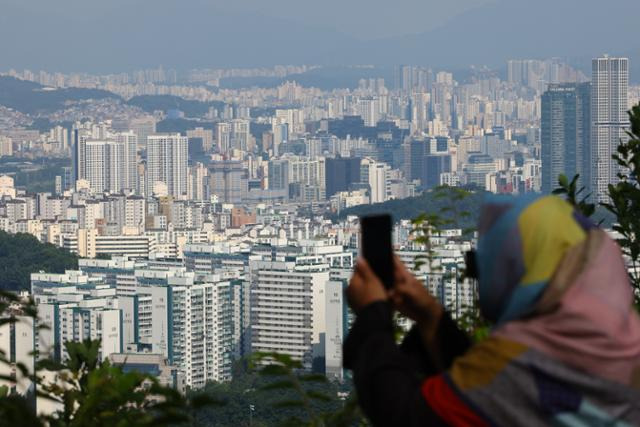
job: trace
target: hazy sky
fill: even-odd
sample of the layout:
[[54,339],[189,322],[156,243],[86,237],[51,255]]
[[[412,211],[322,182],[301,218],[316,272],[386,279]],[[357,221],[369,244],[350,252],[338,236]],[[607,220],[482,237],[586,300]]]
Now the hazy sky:
[[432,29],[441,25],[459,13],[481,6],[494,0],[54,0],[0,0],[0,13],[3,4],[13,4],[21,8],[44,11],[54,14],[88,16],[120,10],[125,13],[132,3],[144,3],[150,8],[173,1],[183,3],[198,1],[206,2],[219,9],[238,12],[247,12],[281,19],[315,27],[330,28],[350,36],[365,40],[416,33]]
[[251,11],[312,25],[330,26],[343,33],[365,40],[416,33],[432,29],[439,26],[459,13],[490,2],[492,0],[231,0],[225,8],[246,11]]
[[640,0],[100,0],[0,0],[0,71],[11,67],[69,71],[114,72],[163,65],[181,70],[199,67],[247,67],[280,64],[314,64],[331,65],[370,64],[383,65],[412,64],[439,67],[466,67],[472,64],[502,67],[507,59],[564,57],[588,68],[590,59],[605,52],[630,56],[632,67],[640,66],[640,44],[637,34]]

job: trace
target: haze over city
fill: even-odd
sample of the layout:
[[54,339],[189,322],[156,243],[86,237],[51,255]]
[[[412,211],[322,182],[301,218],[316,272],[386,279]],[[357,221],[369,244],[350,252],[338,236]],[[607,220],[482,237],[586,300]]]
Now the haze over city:
[[640,40],[637,36],[639,0],[232,0],[0,0],[0,425],[55,426],[307,425],[312,426],[399,425],[640,425],[640,243]]

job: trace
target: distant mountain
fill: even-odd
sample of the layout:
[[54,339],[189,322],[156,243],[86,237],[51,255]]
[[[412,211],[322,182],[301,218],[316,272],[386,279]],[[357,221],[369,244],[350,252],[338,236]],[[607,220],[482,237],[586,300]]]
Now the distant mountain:
[[379,54],[388,63],[420,63],[435,66],[458,67],[472,64],[503,65],[507,58],[532,58],[597,56],[604,53],[619,54],[640,49],[640,41],[637,37],[637,20],[640,15],[640,2],[636,0],[610,0],[605,2],[597,0],[501,0],[461,14],[435,30],[410,36],[381,40],[364,44],[359,50],[341,58],[365,62]]
[[29,67],[33,69],[112,72],[161,65],[182,70],[198,67],[266,66],[287,63],[335,65],[372,64],[389,66],[403,63],[428,65],[437,68],[460,68],[473,64],[499,67],[509,58],[538,58],[555,57],[576,58],[593,57],[604,53],[617,54],[633,53],[630,63],[639,62],[640,42],[636,36],[637,20],[640,15],[640,0],[498,0],[459,15],[434,30],[408,36],[369,41],[361,41],[327,28],[311,27],[259,14],[222,11],[208,0],[159,0],[148,2],[131,0],[125,10],[109,11],[91,16],[70,13],[21,8],[18,1],[4,7],[0,16],[0,49],[3,67]]
[[47,113],[55,111],[64,107],[67,101],[74,101],[90,99],[119,98],[116,94],[103,90],[75,88],[59,89],[47,88],[36,83],[20,80],[12,77],[0,76],[0,105],[2,105],[27,114]]

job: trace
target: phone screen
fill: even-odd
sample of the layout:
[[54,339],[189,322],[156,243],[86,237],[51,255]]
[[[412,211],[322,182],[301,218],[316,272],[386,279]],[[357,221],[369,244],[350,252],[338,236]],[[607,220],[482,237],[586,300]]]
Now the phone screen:
[[392,242],[392,222],[390,215],[374,215],[360,218],[361,232],[361,253],[375,273],[381,280],[384,286],[388,289],[393,286],[393,265]]

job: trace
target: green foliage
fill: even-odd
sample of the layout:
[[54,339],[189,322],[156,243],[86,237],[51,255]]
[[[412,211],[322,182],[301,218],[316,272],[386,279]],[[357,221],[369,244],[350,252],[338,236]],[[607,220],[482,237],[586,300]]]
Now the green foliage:
[[[474,193],[463,188],[443,186],[432,189],[431,197],[435,201],[433,210],[419,215],[412,220],[413,227],[412,232],[415,242],[425,246],[426,250],[424,255],[416,258],[415,269],[419,270],[424,264],[428,265],[430,274],[442,274],[442,279],[447,280],[453,278],[449,275],[456,274],[455,281],[465,280],[465,271],[456,268],[454,273],[442,272],[442,266],[435,264],[432,239],[442,233],[445,229],[462,228],[460,240],[469,240],[472,236],[475,228],[471,226],[465,226],[473,215],[468,209],[468,200],[474,197]],[[460,314],[456,319],[458,326],[463,330],[468,332],[477,340],[485,339],[491,327],[481,315],[477,304],[471,307],[463,307]],[[456,310],[456,307],[446,307],[451,310]],[[479,209],[475,209],[476,216]]]
[[27,399],[19,395],[9,393],[8,387],[4,386],[0,389],[0,425],[5,426],[38,427],[43,427],[46,425],[36,415],[32,407]]
[[[456,226],[466,230],[474,229],[477,223],[479,211],[483,196],[487,193],[483,190],[472,190],[463,188],[442,186],[424,192],[419,196],[398,200],[393,200],[382,203],[369,205],[362,205],[342,210],[336,217],[344,218],[348,215],[354,215],[358,216],[387,213],[391,214],[395,222],[402,219],[413,219],[425,213],[430,214],[438,213],[441,219],[448,222],[455,220]],[[452,223],[443,228],[451,228]],[[455,204],[450,203],[457,198]],[[446,209],[452,206],[456,209]],[[459,215],[464,212],[468,214]]]
[[460,315],[456,320],[458,327],[462,330],[467,332],[475,342],[479,342],[489,337],[491,330],[491,325],[481,314],[477,300],[473,306],[464,307]]
[[0,175],[9,175],[14,178],[16,187],[26,189],[26,191],[31,193],[44,192],[53,192],[55,189],[55,176],[64,174],[62,168],[71,164],[69,159],[63,158],[49,158],[31,161],[26,161],[23,159],[7,157],[0,158]]
[[579,212],[586,217],[590,217],[595,213],[596,205],[588,202],[590,194],[585,195],[579,199],[580,194],[585,191],[585,187],[577,188],[577,184],[580,176],[579,174],[575,175],[570,182],[565,174],[559,174],[558,181],[559,187],[553,190],[552,194],[557,195],[564,195],[567,201]]
[[0,230],[0,289],[17,291],[30,289],[30,273],[41,271],[52,273],[63,273],[68,269],[77,269],[77,256],[65,250],[48,243],[44,244],[39,242],[35,237],[29,234],[19,233],[14,235]]
[[50,361],[39,364],[38,368],[55,372],[55,381],[39,381],[41,397],[52,400],[58,404],[58,411],[42,419],[51,427],[96,426],[166,426],[188,424],[193,424],[196,412],[205,406],[217,404],[215,400],[207,396],[196,394],[187,399],[174,389],[160,385],[155,377],[137,372],[125,372],[118,366],[99,359],[99,341],[86,341],[84,342],[69,342],[65,345],[69,358],[64,364],[57,364]]
[[633,285],[636,305],[640,310],[640,241],[638,237],[640,233],[640,185],[638,181],[640,174],[640,104],[633,107],[629,113],[631,128],[627,133],[629,138],[626,142],[622,141],[613,157],[620,168],[618,175],[619,180],[618,184],[610,184],[608,188],[609,202],[602,205],[616,217],[616,222],[612,228],[622,236],[618,240],[624,254],[629,258],[631,266],[630,279]]
[[437,186],[429,194],[433,204],[411,221],[413,226],[412,232],[415,243],[425,246],[426,250],[425,255],[417,258],[415,268],[419,269],[425,262],[429,263],[430,271],[437,271],[438,267],[433,264],[433,251],[432,238],[447,229],[462,228],[461,239],[468,239],[475,229],[467,224],[472,215],[468,201],[476,195],[472,192],[459,187]]
[[251,356],[247,362],[241,361],[235,365],[232,381],[227,383],[208,383],[202,393],[224,402],[223,406],[205,408],[197,413],[197,422],[201,425],[234,426],[308,425],[351,426],[361,424],[363,419],[354,396],[345,401],[338,398],[338,393],[347,394],[348,390],[327,380],[325,376],[301,371],[299,362],[292,360],[289,356],[272,353],[261,353]]
[[[345,402],[338,398],[339,387],[327,381],[325,376],[301,371],[301,364],[287,356],[271,353],[258,354],[251,358],[249,370],[237,368],[232,382],[221,384],[210,383],[203,391],[189,393],[186,397],[173,389],[160,385],[155,377],[136,372],[124,372],[120,366],[101,360],[99,340],[82,342],[67,342],[65,346],[67,357],[63,364],[52,360],[38,361],[35,374],[25,366],[15,365],[20,377],[1,375],[0,380],[13,381],[19,378],[31,378],[37,385],[37,394],[40,399],[49,399],[56,407],[55,412],[46,416],[36,416],[31,398],[13,394],[8,387],[0,387],[0,425],[18,425],[30,427],[121,426],[181,426],[212,425],[227,426],[250,425],[313,425],[350,426],[361,424],[363,419],[354,398]],[[6,298],[0,298],[0,312],[5,318],[8,312],[35,317],[37,313],[32,300],[19,300],[15,293],[1,292]],[[9,364],[6,355],[0,353],[0,363]],[[17,320],[10,316],[0,324]]]
[[271,352],[259,352],[252,355],[250,366],[255,367],[261,376],[267,377],[271,380],[259,387],[261,391],[276,391],[280,392],[293,391],[294,397],[284,396],[273,404],[275,408],[298,408],[302,410],[302,416],[293,415],[284,421],[283,425],[297,425],[320,426],[324,425],[324,417],[319,413],[314,405],[315,401],[327,402],[331,401],[331,397],[319,390],[308,386],[317,383],[323,383],[327,381],[325,375],[303,374],[298,372],[302,370],[302,363],[293,359],[288,355]]

